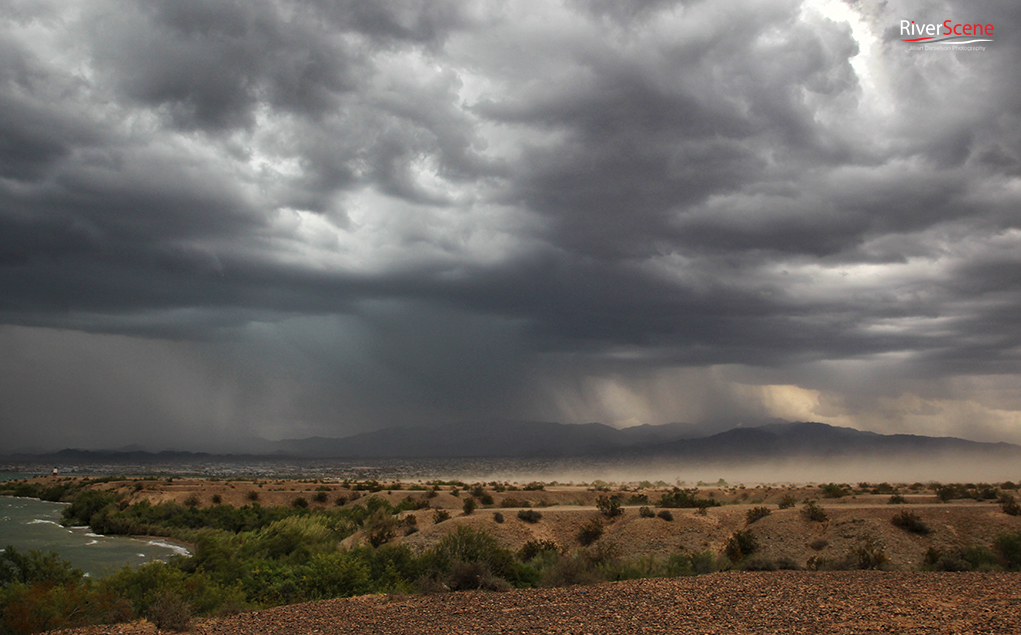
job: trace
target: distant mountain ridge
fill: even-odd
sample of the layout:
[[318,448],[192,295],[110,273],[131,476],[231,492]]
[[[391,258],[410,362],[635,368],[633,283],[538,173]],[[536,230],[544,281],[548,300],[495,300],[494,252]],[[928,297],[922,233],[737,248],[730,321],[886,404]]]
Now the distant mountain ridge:
[[340,438],[318,437],[267,442],[264,452],[240,454],[219,454],[176,451],[150,452],[134,449],[94,451],[69,449],[57,453],[7,456],[2,458],[48,458],[65,461],[132,461],[140,463],[211,459],[216,457],[298,459],[427,459],[536,457],[545,458],[619,457],[632,459],[673,458],[699,462],[723,460],[768,460],[782,458],[809,458],[890,457],[912,455],[982,456],[1021,459],[1021,446],[1007,443],[983,443],[956,438],[899,434],[887,435],[814,422],[772,421],[759,426],[737,427],[707,436],[699,435],[698,429],[690,424],[645,425],[619,429],[600,423],[568,424],[545,422],[494,420],[454,423],[436,427],[389,428]]

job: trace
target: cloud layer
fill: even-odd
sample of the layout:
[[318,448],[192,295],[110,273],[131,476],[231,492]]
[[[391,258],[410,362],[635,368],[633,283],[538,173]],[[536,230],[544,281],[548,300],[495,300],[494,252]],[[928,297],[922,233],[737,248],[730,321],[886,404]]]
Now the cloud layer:
[[[221,1],[9,2],[0,9],[0,396],[5,436],[22,445],[109,444],[115,439],[167,444],[255,435],[341,434],[386,425],[498,416],[630,424],[687,420],[718,426],[760,417],[807,418],[863,428],[1021,441],[1021,398],[1016,391],[1021,345],[1021,88],[1015,67],[1021,11],[1014,3],[783,1],[612,3]],[[994,23],[997,36],[980,51],[911,51],[897,31],[901,19]]]

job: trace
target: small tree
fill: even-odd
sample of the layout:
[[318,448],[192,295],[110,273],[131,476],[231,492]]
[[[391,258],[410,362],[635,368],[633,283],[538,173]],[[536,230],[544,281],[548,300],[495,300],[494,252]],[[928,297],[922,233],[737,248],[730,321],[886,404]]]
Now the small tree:
[[463,515],[468,515],[472,514],[475,510],[477,506],[476,499],[472,497],[466,497],[462,504]]

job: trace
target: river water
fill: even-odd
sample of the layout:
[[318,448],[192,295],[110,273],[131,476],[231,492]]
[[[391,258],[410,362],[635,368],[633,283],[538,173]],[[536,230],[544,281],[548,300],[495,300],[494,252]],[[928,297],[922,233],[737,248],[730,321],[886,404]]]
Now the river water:
[[64,527],[60,525],[61,513],[66,504],[41,501],[34,499],[6,497],[0,496],[0,550],[9,545],[21,551],[31,550],[54,551],[90,576],[99,577],[115,571],[126,565],[139,565],[154,560],[166,560],[173,555],[188,553],[183,548],[158,539],[141,539],[117,536],[102,536],[92,533],[88,527]]

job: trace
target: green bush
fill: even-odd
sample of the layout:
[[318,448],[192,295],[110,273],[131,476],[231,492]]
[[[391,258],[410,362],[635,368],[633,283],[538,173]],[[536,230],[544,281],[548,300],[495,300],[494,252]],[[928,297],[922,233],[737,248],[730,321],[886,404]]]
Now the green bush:
[[671,555],[668,559],[665,567],[667,575],[672,577],[696,575],[704,575],[717,571],[717,560],[714,554],[708,551],[704,551],[691,554],[680,553]]
[[787,494],[782,497],[778,503],[779,510],[788,509],[795,507],[796,501],[794,496],[790,494]]
[[668,510],[662,510],[656,515],[661,519],[668,522],[672,522],[674,519],[673,514]]
[[652,509],[646,506],[644,506],[639,508],[639,516],[643,518],[653,518],[657,515]]
[[349,552],[340,551],[331,553],[323,553],[315,555],[304,570],[307,574],[302,577],[302,592],[304,597],[310,600],[318,600],[357,595],[368,593],[371,589],[368,567],[356,555]]
[[521,548],[518,553],[518,557],[524,562],[527,562],[539,555],[546,552],[559,553],[560,549],[559,545],[555,542],[551,540],[547,540],[529,539]]
[[22,552],[8,544],[0,554],[0,588],[13,584],[36,585],[64,585],[76,583],[82,579],[83,572],[64,560],[55,552],[44,552],[33,550]]
[[463,514],[468,515],[472,514],[475,510],[477,506],[476,498],[468,497],[463,501],[462,506]]
[[996,552],[1000,557],[1005,567],[1011,570],[1021,570],[1021,531],[1016,533],[1004,534],[998,535],[994,542],[994,548]]
[[66,526],[78,526],[91,525],[92,517],[109,506],[114,505],[120,500],[119,496],[109,492],[97,490],[87,490],[77,495],[72,503],[62,513],[62,524]]
[[892,505],[897,504],[907,504],[907,499],[903,495],[895,494],[890,496],[888,500],[888,504]]
[[433,516],[433,520],[434,524],[439,524],[445,521],[450,519],[450,513],[445,510],[439,509],[434,512]]
[[493,517],[494,522],[499,523],[497,524],[501,524],[505,521],[503,514],[500,512],[494,512]]

